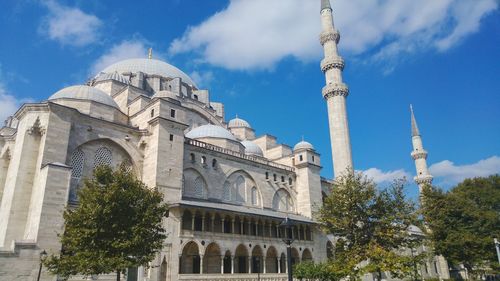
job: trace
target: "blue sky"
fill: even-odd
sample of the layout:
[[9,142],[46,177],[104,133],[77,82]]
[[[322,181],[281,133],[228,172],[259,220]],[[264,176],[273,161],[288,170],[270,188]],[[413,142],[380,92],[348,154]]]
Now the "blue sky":
[[[332,177],[332,166],[325,101],[320,97],[325,78],[318,67],[323,54],[319,41],[319,0],[216,0],[210,1],[188,0],[112,1],[85,0],[65,1],[5,0],[0,15],[0,118],[5,118],[24,102],[43,100],[62,87],[83,82],[110,63],[131,57],[146,57],[149,46],[153,48],[154,56],[175,65],[190,75],[202,87],[210,90],[212,100],[224,102],[227,120],[237,115],[249,121],[259,135],[268,133],[278,137],[278,141],[292,146],[304,136],[322,154],[323,176]],[[355,169],[365,171],[381,183],[402,176],[413,177],[414,167],[409,154],[411,150],[409,104],[413,104],[429,157],[428,162],[439,186],[449,187],[465,177],[486,175],[500,172],[500,16],[497,0],[336,0],[332,2],[336,26],[341,32],[340,51],[347,63],[343,76],[350,88],[348,111]]]

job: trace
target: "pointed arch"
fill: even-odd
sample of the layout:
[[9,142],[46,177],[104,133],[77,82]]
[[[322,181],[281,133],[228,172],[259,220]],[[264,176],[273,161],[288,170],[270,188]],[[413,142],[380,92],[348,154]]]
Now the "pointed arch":
[[302,262],[312,262],[313,260],[312,254],[310,250],[307,248],[303,250],[302,257]]
[[190,241],[183,247],[182,254],[180,258],[180,274],[200,274],[200,260],[199,249],[197,243],[193,241]]
[[248,273],[248,256],[249,256],[247,248],[243,244],[239,244],[241,245],[238,245],[235,251],[235,268],[234,272],[237,273]]
[[278,253],[275,247],[274,246],[270,246],[267,251],[266,256],[266,273],[278,273],[279,271],[279,262]]
[[221,273],[221,252],[220,248],[218,244],[214,242],[212,242],[206,247],[205,252],[203,258],[203,273]]
[[282,188],[278,190],[274,193],[273,200],[273,209],[281,211],[291,212],[294,211],[294,204],[291,196],[288,191]]
[[189,168],[184,171],[183,191],[182,193],[184,197],[205,199],[208,197],[208,193],[207,184],[203,176],[195,169]]

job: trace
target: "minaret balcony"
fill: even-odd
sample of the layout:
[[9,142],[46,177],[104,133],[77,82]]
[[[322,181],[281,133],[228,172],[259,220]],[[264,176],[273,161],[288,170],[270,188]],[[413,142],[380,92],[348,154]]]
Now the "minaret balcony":
[[331,31],[323,31],[320,35],[320,42],[322,46],[327,42],[330,41],[334,41],[337,45],[339,42],[340,38],[340,34],[337,30],[333,30]]
[[411,152],[411,155],[414,160],[421,159],[426,159],[427,157],[427,153],[428,155],[427,151],[423,150],[418,151],[416,150],[415,150]]
[[322,92],[323,96],[325,99],[329,99],[330,97],[339,96],[347,97],[349,92],[349,90],[346,84],[344,83],[330,83],[332,84],[328,84],[324,87],[323,88]]
[[334,57],[328,57],[324,58],[321,62],[321,69],[324,73],[325,72],[329,70],[335,68],[342,70],[344,69],[345,63],[342,57],[338,56]]
[[429,175],[419,175],[414,177],[414,181],[419,185],[424,184],[428,185],[432,184],[433,176]]

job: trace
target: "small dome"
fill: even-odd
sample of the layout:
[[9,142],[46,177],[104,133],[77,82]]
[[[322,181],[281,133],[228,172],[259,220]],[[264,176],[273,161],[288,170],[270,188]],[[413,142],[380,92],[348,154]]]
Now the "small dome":
[[313,145],[308,142],[304,141],[302,141],[298,143],[294,146],[293,150],[306,149],[314,150],[314,149]]
[[241,142],[245,148],[245,154],[263,156],[263,152],[260,147],[251,141],[246,140]]
[[129,82],[127,78],[120,74],[116,71],[115,71],[111,73],[106,73],[102,72],[97,75],[95,79],[95,82],[97,82],[109,80],[114,80],[125,84],[129,84]]
[[77,85],[73,86],[67,87],[60,90],[48,98],[48,100],[67,99],[88,100],[93,101],[110,106],[114,107],[118,109],[119,107],[112,97],[103,91],[96,88],[84,85]]
[[237,141],[237,140],[234,135],[232,135],[229,131],[224,128],[223,127],[209,124],[205,125],[203,125],[193,129],[187,133],[186,132],[186,137],[191,139],[204,138],[218,138],[227,139],[235,141]]
[[196,85],[189,76],[174,66],[162,61],[154,59],[140,58],[134,59],[129,59],[118,62],[111,65],[105,68],[102,72],[109,73],[116,72],[121,73],[130,72],[134,73],[139,71],[145,73],[152,75],[158,75],[166,77],[175,78],[180,77],[184,82],[197,88]]
[[228,128],[233,128],[242,127],[251,128],[250,124],[246,121],[237,117],[229,121],[228,126]]
[[179,97],[173,92],[167,90],[163,90],[158,92],[157,92],[151,97],[154,98],[171,98],[175,99]]

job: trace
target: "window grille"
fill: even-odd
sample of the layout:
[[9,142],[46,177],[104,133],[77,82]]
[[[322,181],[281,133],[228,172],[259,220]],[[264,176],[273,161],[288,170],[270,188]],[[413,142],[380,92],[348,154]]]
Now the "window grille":
[[78,185],[83,174],[83,170],[84,166],[85,158],[84,152],[80,149],[76,149],[73,153],[70,160],[70,165],[73,167],[71,175],[70,190],[69,201],[73,202],[77,201],[77,197]]
[[112,154],[110,150],[108,148],[104,147],[100,147],[96,152],[95,154],[94,163],[94,168],[103,165],[111,166],[112,160]]

